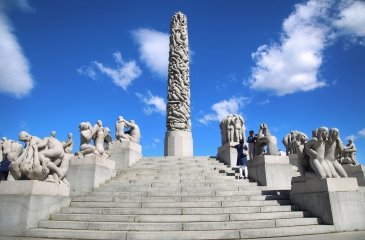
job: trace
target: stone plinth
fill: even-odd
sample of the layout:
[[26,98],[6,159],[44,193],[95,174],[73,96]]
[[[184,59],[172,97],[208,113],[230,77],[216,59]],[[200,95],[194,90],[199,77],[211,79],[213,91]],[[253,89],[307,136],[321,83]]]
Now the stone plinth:
[[51,213],[58,211],[63,207],[70,205],[70,188],[64,184],[53,183],[34,180],[26,180],[22,181],[4,181],[0,182],[0,207],[1,211],[0,218],[0,236],[25,236],[27,229],[37,227],[40,220],[48,219]]
[[109,146],[110,160],[116,161],[115,162],[115,169],[120,169],[131,166],[133,164],[138,161],[142,158],[142,149],[141,145],[134,142],[128,141],[115,141]]
[[94,155],[90,155],[80,159],[81,158],[74,157],[71,159],[70,166],[69,170],[67,174],[67,178],[70,182],[71,190],[70,195],[84,195],[100,185],[110,178],[115,175],[115,162],[104,157]]
[[365,168],[361,164],[357,165],[354,165],[346,164],[341,166],[346,170],[346,172],[349,177],[354,177],[357,179],[358,185],[364,187],[365,185]]
[[229,142],[225,144],[218,148],[217,159],[221,160],[222,161],[227,165],[231,167],[235,167],[237,162],[237,150],[230,146],[234,146],[240,143],[230,142]]
[[279,190],[289,190],[291,187],[291,179],[295,172],[293,169],[292,165],[290,165],[288,156],[263,155],[259,156],[255,156],[253,160],[248,161],[248,174],[250,178],[256,181],[263,186],[267,186],[268,189]]
[[188,131],[182,131],[176,130],[174,131],[167,131],[165,135],[164,155],[167,156],[189,157],[193,156],[193,144],[192,133]]
[[363,195],[359,192],[356,178],[333,178],[319,179],[318,177],[306,179],[301,177],[294,177],[292,184],[291,201],[292,203],[300,206],[303,210],[307,210],[313,215],[320,218],[324,224],[334,224],[336,231],[348,231],[365,230],[365,207]]
[[287,157],[289,157],[289,162],[292,166],[294,173],[293,177],[295,177],[299,176],[304,175],[304,174],[306,170],[304,166],[302,161],[299,158],[297,154],[291,154]]

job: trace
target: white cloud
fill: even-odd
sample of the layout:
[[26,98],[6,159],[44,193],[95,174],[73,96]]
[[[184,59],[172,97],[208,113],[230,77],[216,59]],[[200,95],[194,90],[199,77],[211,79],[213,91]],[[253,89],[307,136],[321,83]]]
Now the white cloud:
[[365,137],[365,129],[361,129],[363,130],[358,131],[358,135],[361,137]]
[[168,63],[169,45],[169,34],[151,29],[140,28],[140,29],[134,30],[132,34],[134,38],[139,45],[140,58],[147,66],[152,72],[156,73],[162,77],[167,78]]
[[360,43],[365,44],[364,37],[365,39],[365,2],[361,1],[348,1],[344,8],[340,11],[339,18],[333,24],[337,27],[341,34],[347,34],[351,36],[356,38],[360,38]]
[[0,7],[0,57],[0,92],[12,95],[18,98],[22,98],[30,93],[34,86],[34,82],[31,75],[30,71],[30,67],[29,63],[27,59],[24,55],[21,47],[18,42],[16,37],[13,33],[13,29],[10,23],[5,14],[5,10],[4,9],[6,4],[3,3]]
[[77,72],[81,75],[84,75],[94,80],[98,79],[97,78],[97,74],[93,68],[89,66],[83,66],[78,69],[77,68]]
[[360,39],[359,43],[365,44],[365,2],[361,1],[324,1],[310,0],[304,3],[296,5],[293,13],[283,21],[283,30],[279,43],[275,43],[270,45],[262,45],[251,55],[256,65],[252,69],[252,74],[249,82],[251,89],[269,91],[279,96],[300,92],[310,91],[328,85],[320,77],[320,68],[323,62],[324,52],[327,46],[340,36],[349,36],[353,38]]
[[256,52],[251,55],[257,66],[252,69],[252,74],[250,83],[252,88],[258,90],[269,90],[280,96],[293,93],[300,91],[309,91],[326,85],[324,82],[318,79],[318,70],[322,63],[323,52],[326,42],[326,36],[328,29],[317,21],[322,15],[326,11],[327,5],[320,1],[310,1],[305,4],[300,4],[296,5],[295,11],[284,21],[282,38],[279,44],[265,45],[259,47]]
[[154,96],[150,91],[146,91],[148,92],[144,95],[140,93],[136,93],[137,97],[139,98],[141,102],[145,104],[145,106],[143,109],[144,113],[147,115],[149,115],[155,112],[160,114],[165,115],[166,109],[166,103],[164,99],[164,98],[158,96]]
[[142,71],[134,60],[128,61],[128,62],[123,59],[120,52],[114,52],[113,56],[116,63],[116,67],[112,68],[104,65],[104,64],[97,61],[93,61],[91,66],[83,66],[76,70],[80,75],[84,75],[89,77],[95,80],[100,73],[112,79],[114,84],[126,91],[128,87],[132,84],[133,81],[139,77],[142,73]]
[[227,100],[223,100],[212,105],[211,109],[213,110],[213,113],[207,114],[202,117],[199,121],[200,122],[204,124],[207,124],[212,121],[220,121],[225,117],[230,114],[239,114],[240,109],[246,104],[250,101],[248,98],[240,97],[232,97],[231,99]]

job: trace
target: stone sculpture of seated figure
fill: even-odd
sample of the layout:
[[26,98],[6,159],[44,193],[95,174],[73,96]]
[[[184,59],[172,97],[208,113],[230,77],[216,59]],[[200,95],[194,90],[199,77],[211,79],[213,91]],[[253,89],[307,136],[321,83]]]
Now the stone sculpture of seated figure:
[[356,158],[356,154],[357,150],[355,144],[354,144],[352,139],[350,139],[349,138],[348,143],[344,149],[343,150],[343,156],[341,159],[341,164],[349,164],[356,165],[358,164]]
[[130,141],[130,137],[124,131],[127,126],[125,120],[122,116],[119,116],[117,121],[115,125],[116,133],[116,139],[120,141]]
[[256,147],[255,155],[262,155],[264,150],[264,147],[267,146],[267,155],[277,155],[278,150],[277,149],[277,141],[276,137],[271,135],[269,130],[267,124],[263,123],[261,125],[260,123],[260,128],[258,134],[256,145],[255,147]]
[[320,127],[312,132],[312,134],[317,136],[314,137],[306,143],[305,144],[305,148],[306,154],[310,157],[309,162],[311,167],[316,174],[318,176],[322,179],[329,178],[333,177],[327,162],[325,159],[325,142],[328,136],[328,129],[325,127]]
[[93,129],[90,122],[81,122],[79,126],[80,136],[80,150],[77,154],[83,156],[93,153],[98,154],[98,153],[95,146],[92,143],[91,145],[91,141],[95,133],[96,129]]

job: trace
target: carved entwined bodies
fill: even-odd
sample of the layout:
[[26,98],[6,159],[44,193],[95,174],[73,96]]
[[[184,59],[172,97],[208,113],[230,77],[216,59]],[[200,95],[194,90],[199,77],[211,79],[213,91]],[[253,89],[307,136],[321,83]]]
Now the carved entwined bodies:
[[[326,178],[347,177],[347,173],[338,161],[343,153],[344,147],[339,137],[339,130],[335,128],[328,129],[327,127],[321,127],[312,131],[312,139],[308,140],[305,134],[298,131],[292,131],[283,139],[283,143],[287,143],[287,152],[291,154],[297,154],[303,169],[307,168],[308,163],[317,176],[323,179]],[[300,171],[303,176],[305,171]],[[284,141],[288,139],[291,141]]]
[[178,11],[173,17],[171,22],[170,33],[169,67],[168,70],[168,100],[166,112],[166,126],[168,131],[176,130],[191,131],[190,110],[190,88],[189,65],[189,54],[187,28],[187,19],[185,15]]
[[222,120],[220,124],[221,134],[221,139],[222,145],[223,145],[230,142],[238,142],[243,139],[245,139],[245,128],[244,121],[243,117],[237,114],[230,114]]

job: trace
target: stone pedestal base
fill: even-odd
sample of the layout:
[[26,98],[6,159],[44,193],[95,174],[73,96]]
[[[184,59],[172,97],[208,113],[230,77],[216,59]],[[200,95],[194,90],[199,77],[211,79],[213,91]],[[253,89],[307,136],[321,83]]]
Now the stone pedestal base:
[[84,195],[100,185],[112,177],[115,173],[115,162],[104,157],[92,155],[90,155],[80,159],[76,157],[71,158],[69,170],[67,174],[67,178],[70,182],[71,190],[70,195]]
[[69,198],[70,189],[67,185],[33,180],[26,180],[22,181],[4,181],[0,182],[0,236],[25,236],[27,229],[37,227],[40,220],[44,220],[48,219],[51,213],[58,211],[63,207],[70,205],[70,196]]
[[192,133],[187,131],[181,131],[175,130],[177,131],[167,131],[165,135],[164,156],[168,156],[190,157],[193,156],[193,144]]
[[293,171],[294,173],[293,177],[302,176],[304,176],[306,171],[306,169],[304,167],[303,162],[299,159],[297,154],[291,154],[287,157],[289,157],[289,162],[292,166]]
[[142,157],[142,149],[141,145],[130,141],[114,141],[110,146],[109,150],[110,156],[111,154],[110,159],[111,160],[115,161],[115,169],[121,169],[130,166],[141,159]]
[[235,167],[237,162],[237,151],[236,149],[231,147],[236,145],[240,143],[228,142],[230,143],[227,143],[218,148],[217,159],[222,161],[227,165],[230,167]]
[[289,190],[291,187],[291,178],[293,177],[294,171],[291,164],[290,165],[288,156],[260,155],[262,156],[255,156],[254,159],[248,162],[248,174],[250,178],[256,181],[263,186],[267,186],[268,189],[277,190]]
[[364,187],[365,185],[365,168],[361,164],[357,165],[354,165],[346,164],[341,166],[346,170],[346,172],[349,177],[353,177],[357,179],[358,185]]
[[363,197],[358,188],[357,182],[355,178],[333,178],[319,179],[318,177],[306,179],[299,177],[293,178],[291,198],[292,203],[298,205],[303,209],[308,211],[313,215],[320,218],[324,224],[334,224],[336,231],[348,231],[365,230],[365,206]]

